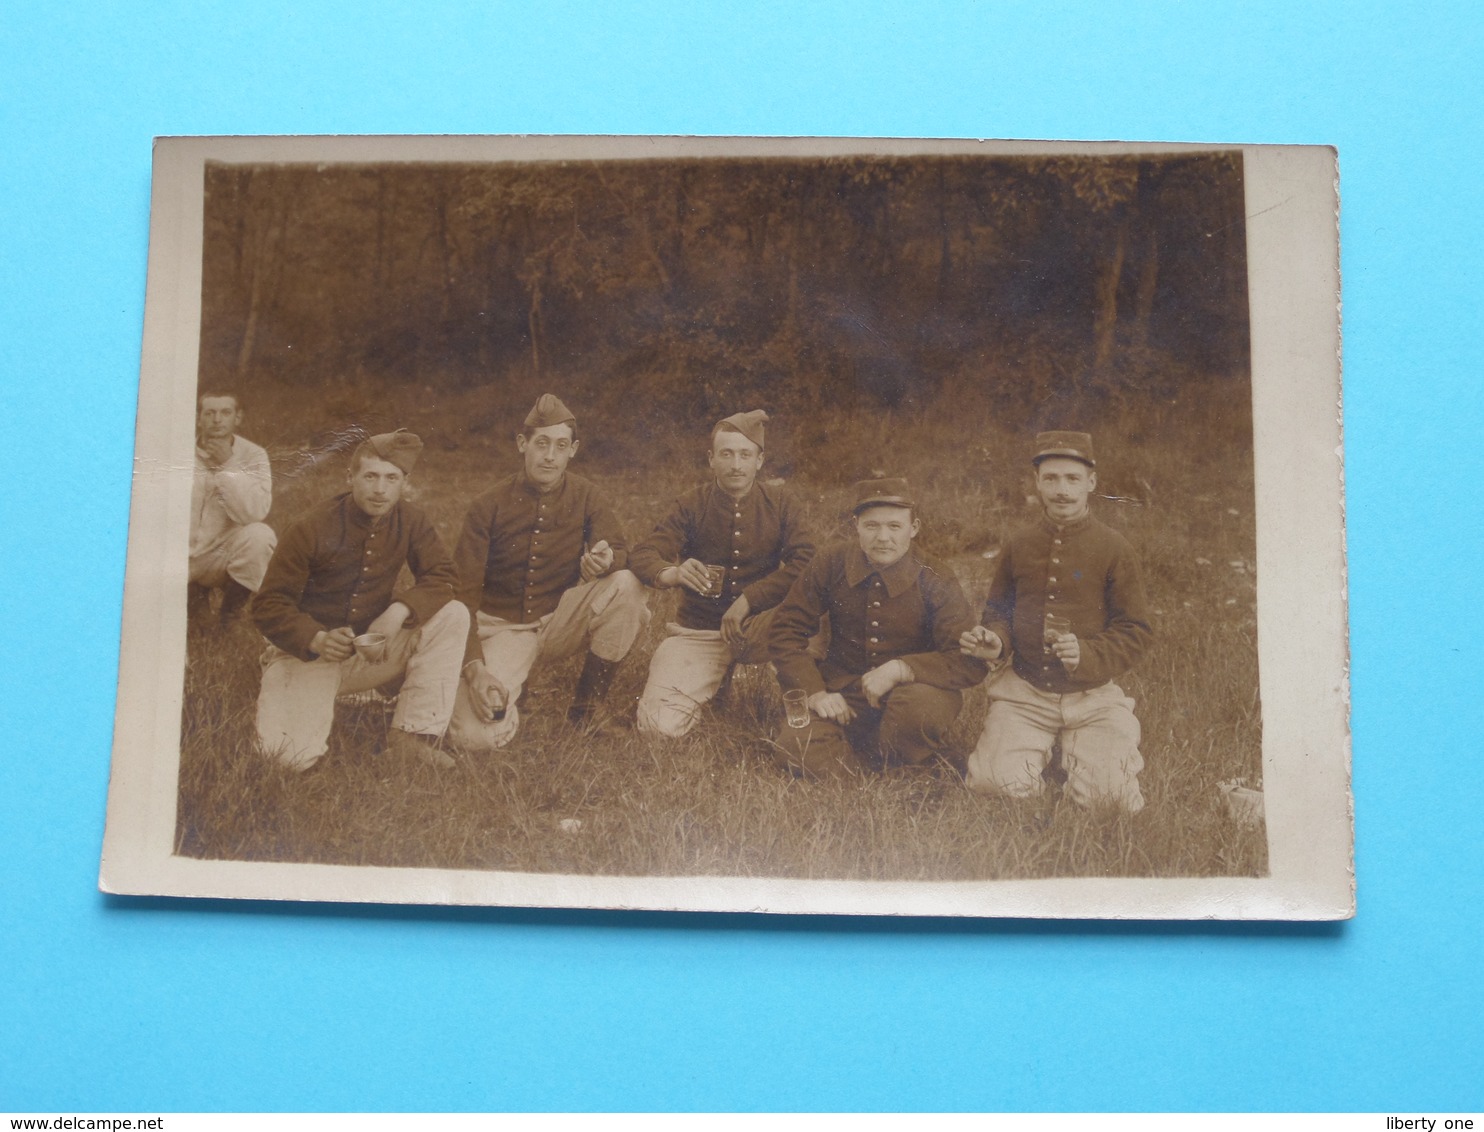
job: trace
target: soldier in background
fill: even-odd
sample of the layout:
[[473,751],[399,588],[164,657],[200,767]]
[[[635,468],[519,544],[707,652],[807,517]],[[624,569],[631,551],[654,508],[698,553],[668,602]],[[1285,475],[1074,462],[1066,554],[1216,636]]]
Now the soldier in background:
[[272,503],[272,476],[267,451],[237,434],[244,415],[237,393],[208,389],[199,395],[189,551],[188,616],[198,623],[209,613],[211,590],[219,587],[223,591],[218,615],[222,626],[231,623],[259,588],[276,544],[276,533],[264,522]]

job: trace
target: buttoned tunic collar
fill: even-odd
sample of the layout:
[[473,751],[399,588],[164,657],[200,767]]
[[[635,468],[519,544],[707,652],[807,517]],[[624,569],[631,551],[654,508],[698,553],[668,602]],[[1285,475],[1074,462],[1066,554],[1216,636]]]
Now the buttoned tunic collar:
[[880,576],[889,596],[895,599],[916,583],[921,566],[910,549],[896,562],[882,569],[871,562],[862,549],[857,546],[845,558],[845,576],[848,585],[855,588],[875,574]]
[[517,486],[533,496],[539,498],[551,498],[561,493],[568,483],[568,475],[564,472],[560,480],[548,488],[543,490],[541,486],[530,478],[524,467],[517,474]]
[[1073,535],[1088,528],[1092,522],[1092,516],[1089,511],[1079,518],[1063,524],[1056,523],[1043,513],[1040,520],[1040,527],[1053,537]]

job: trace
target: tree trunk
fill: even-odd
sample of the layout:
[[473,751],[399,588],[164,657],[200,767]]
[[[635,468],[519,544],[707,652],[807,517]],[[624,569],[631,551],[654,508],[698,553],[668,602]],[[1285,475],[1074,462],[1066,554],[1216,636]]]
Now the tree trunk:
[[1149,330],[1158,282],[1159,266],[1159,235],[1157,218],[1146,216],[1144,222],[1146,230],[1136,296],[1132,342],[1134,349],[1142,351],[1147,347]]
[[1127,210],[1121,208],[1112,250],[1103,270],[1095,281],[1094,346],[1094,368],[1101,371],[1110,361],[1115,346],[1118,317],[1117,300],[1126,252],[1128,217]]
[[[282,235],[283,219],[278,199],[278,186],[270,181],[265,191],[258,175],[253,173],[248,191],[251,195],[253,182],[258,182],[260,207],[253,210],[259,213],[258,223],[253,226],[253,242],[248,308],[236,366],[236,375],[240,384],[251,364],[261,315],[271,296],[270,281],[276,267],[277,248]],[[267,201],[260,201],[266,191]]]
[[1136,216],[1145,231],[1135,301],[1134,322],[1131,338],[1134,349],[1141,351],[1147,347],[1149,331],[1158,283],[1160,259],[1159,254],[1160,214],[1156,199],[1163,175],[1155,170],[1159,167],[1146,164],[1141,167],[1136,194]]
[[938,219],[940,239],[940,250],[937,289],[940,305],[949,298],[952,273],[951,244],[948,213],[947,209],[948,191],[944,166],[940,164],[938,170]]
[[532,375],[536,378],[540,378],[540,366],[541,308],[542,299],[540,278],[536,277],[530,284],[530,295],[528,311],[528,331],[531,345],[532,367]]

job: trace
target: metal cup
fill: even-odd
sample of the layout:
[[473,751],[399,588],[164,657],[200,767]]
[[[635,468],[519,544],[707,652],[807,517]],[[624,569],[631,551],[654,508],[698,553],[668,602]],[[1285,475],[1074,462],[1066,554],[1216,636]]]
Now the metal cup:
[[722,596],[723,592],[726,572],[724,566],[707,564],[705,568],[708,575],[708,585],[703,595],[711,598],[718,598]]
[[386,651],[387,639],[386,634],[375,632],[369,632],[355,637],[353,643],[354,649],[360,658],[369,663],[377,663],[384,659]]
[[789,727],[799,729],[807,727],[810,722],[810,712],[808,704],[808,693],[802,689],[792,689],[784,693],[783,697],[786,714],[786,721]]
[[1072,629],[1070,620],[1063,616],[1048,613],[1044,615],[1043,630],[1043,645],[1049,650],[1056,642],[1061,635],[1071,633]]

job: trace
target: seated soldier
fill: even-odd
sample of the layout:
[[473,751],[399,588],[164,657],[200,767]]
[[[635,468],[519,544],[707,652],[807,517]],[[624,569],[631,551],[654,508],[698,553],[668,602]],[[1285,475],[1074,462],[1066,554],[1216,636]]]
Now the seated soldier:
[[585,651],[586,657],[566,718],[585,731],[613,723],[599,711],[618,667],[649,618],[644,588],[627,566],[626,536],[603,493],[590,481],[566,470],[579,447],[576,417],[553,394],[543,394],[528,414],[515,444],[522,457],[522,470],[502,478],[469,506],[456,555],[461,598],[472,615],[461,683],[450,729],[451,740],[469,750],[486,751],[506,746],[520,727],[519,696],[534,665]]
[[[467,609],[454,598],[454,566],[425,512],[400,498],[423,445],[418,437],[404,430],[368,438],[352,454],[348,491],[316,507],[287,528],[251,606],[254,622],[272,644],[265,654],[257,712],[257,735],[264,751],[294,769],[309,769],[325,754],[337,696],[401,682],[389,735],[388,752],[445,768],[454,761],[437,747],[452,712],[468,624]],[[405,564],[416,584],[394,598],[394,588]],[[362,635],[381,637],[380,641],[356,641]]]
[[197,439],[193,473],[188,596],[188,615],[198,623],[208,613],[211,589],[221,588],[222,597],[218,615],[220,625],[232,623],[260,585],[277,541],[274,531],[264,523],[272,502],[272,480],[269,458],[264,449],[236,434],[244,416],[236,393],[206,389],[198,398]]
[[1033,462],[1042,517],[1013,534],[997,566],[980,624],[963,635],[961,646],[965,654],[993,661],[1013,652],[1013,660],[989,682],[990,707],[980,739],[968,762],[968,786],[980,791],[1025,798],[1041,793],[1054,748],[1059,743],[1067,793],[1078,804],[1110,803],[1132,814],[1142,810],[1140,728],[1133,702],[1114,681],[1141,659],[1153,637],[1136,555],[1126,538],[1091,515],[1089,502],[1097,483],[1091,436],[1076,432],[1039,433]]
[[[777,741],[780,761],[797,775],[836,778],[893,765],[922,765],[943,752],[946,734],[962,708],[961,690],[982,681],[987,671],[983,661],[961,654],[959,637],[973,625],[973,614],[957,581],[920,560],[911,545],[920,528],[906,479],[881,479],[857,483],[853,510],[857,539],[832,544],[814,557],[777,611],[770,646],[783,690],[804,690],[811,718],[805,727],[785,726]],[[823,616],[829,621],[830,643],[827,655],[818,663],[808,653],[808,640]]]
[[769,633],[777,606],[814,553],[814,545],[802,521],[800,505],[788,489],[756,483],[763,461],[765,411],[734,414],[713,426],[709,461],[714,480],[684,495],[631,557],[631,567],[642,582],[661,588],[684,588],[677,616],[652,658],[647,683],[638,705],[637,720],[640,732],[679,738],[692,729],[703,705],[714,697],[735,664],[767,662]]

